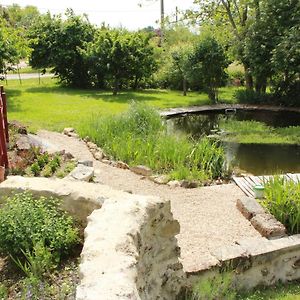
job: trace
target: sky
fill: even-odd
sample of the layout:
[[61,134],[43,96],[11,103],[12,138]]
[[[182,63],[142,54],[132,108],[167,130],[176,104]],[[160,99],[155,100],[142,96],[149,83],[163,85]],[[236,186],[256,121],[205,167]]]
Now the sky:
[[[39,8],[42,13],[49,11],[53,14],[63,13],[68,8],[72,8],[76,14],[81,14],[86,13],[89,17],[91,23],[99,25],[104,23],[113,27],[125,27],[132,30],[142,28],[149,26],[158,27],[157,22],[160,18],[160,0],[47,0],[49,1],[41,0],[0,0],[0,4],[5,5],[9,5],[16,3],[23,7],[27,5],[33,5]],[[166,15],[174,15],[176,10],[176,5],[180,9],[187,9],[193,7],[193,0],[164,0],[165,12]],[[140,8],[139,4],[143,4]]]

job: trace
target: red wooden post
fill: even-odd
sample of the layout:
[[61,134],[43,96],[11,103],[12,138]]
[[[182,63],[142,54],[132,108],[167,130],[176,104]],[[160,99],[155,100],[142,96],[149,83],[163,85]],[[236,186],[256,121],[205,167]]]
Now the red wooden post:
[[7,144],[9,141],[9,135],[8,128],[7,111],[7,103],[6,94],[4,91],[2,94],[3,113],[4,125],[6,140]]
[[[5,166],[3,167],[8,168],[8,164],[7,147],[6,142],[8,134],[8,132],[6,136],[6,129],[7,125],[5,122],[4,113],[3,115],[4,110],[4,106],[3,103],[4,103],[3,99],[3,95],[4,91],[2,86],[0,89],[0,166]],[[6,121],[7,123],[7,118]]]

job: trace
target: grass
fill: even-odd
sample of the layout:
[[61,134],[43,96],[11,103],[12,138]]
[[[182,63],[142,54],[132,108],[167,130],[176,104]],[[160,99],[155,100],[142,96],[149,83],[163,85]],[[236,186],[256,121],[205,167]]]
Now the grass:
[[285,225],[289,233],[292,234],[300,233],[300,183],[296,183],[292,181],[288,181],[283,177],[278,176],[266,183],[265,188],[265,195],[266,199],[262,201],[263,206],[267,208],[270,213],[275,216],[275,218]]
[[185,136],[177,136],[168,134],[165,125],[163,125],[159,114],[153,109],[142,103],[134,103],[130,106],[128,111],[120,115],[103,117],[99,116],[95,116],[88,122],[83,123],[79,128],[79,132],[81,136],[88,136],[96,143],[115,159],[124,161],[130,165],[146,165],[159,174],[169,174],[171,179],[192,179],[200,181],[215,179],[224,175],[224,165],[225,157],[224,150],[207,139],[203,139],[196,143],[192,142]]
[[300,126],[296,126],[277,128],[270,127],[263,123],[255,121],[240,121],[228,120],[220,123],[220,128],[226,132],[226,135],[222,136],[222,140],[231,142],[235,142],[245,144],[253,144],[251,143],[260,144],[300,144]]
[[[112,95],[111,91],[95,90],[85,90],[63,87],[58,85],[56,79],[46,78],[42,78],[40,86],[37,79],[31,79],[23,80],[21,86],[18,80],[9,80],[8,85],[4,85],[8,99],[8,116],[10,120],[17,120],[29,126],[29,130],[34,132],[39,129],[45,129],[59,131],[66,127],[77,127],[88,120],[92,114],[107,115],[115,114],[126,110],[131,100],[139,102],[144,102],[152,106],[163,109],[174,107],[209,104],[208,96],[203,93],[190,92],[187,97],[182,96],[180,91],[158,90],[132,91],[125,91],[116,96]],[[234,88],[229,87],[221,89],[220,94],[220,98],[228,102],[233,101]]]
[[290,283],[284,284],[280,284],[275,286],[256,289],[255,291],[252,291],[237,298],[239,300],[300,300],[300,286],[299,282],[295,281]]
[[231,273],[221,273],[223,274],[218,274],[213,278],[207,278],[201,281],[195,285],[192,292],[190,296],[182,297],[187,300],[213,300],[217,299],[224,300],[296,300],[300,300],[300,286],[298,281],[295,281],[283,284],[284,283],[278,283],[275,285],[268,287],[257,287],[248,291],[237,291],[233,278]]
[[[32,67],[28,66],[29,67],[20,68],[19,71],[20,74],[26,74],[39,73],[42,71],[39,69],[33,69]],[[18,74],[18,71],[16,70],[11,70],[6,73],[8,74]],[[50,73],[50,70],[52,69],[46,69],[46,73]]]

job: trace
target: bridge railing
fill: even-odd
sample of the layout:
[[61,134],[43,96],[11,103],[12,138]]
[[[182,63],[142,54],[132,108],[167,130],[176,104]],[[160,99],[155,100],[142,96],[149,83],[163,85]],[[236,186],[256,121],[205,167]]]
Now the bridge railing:
[[7,114],[7,107],[6,94],[5,94],[3,86],[0,86],[0,167],[7,169],[8,167],[7,145],[9,141],[8,127]]

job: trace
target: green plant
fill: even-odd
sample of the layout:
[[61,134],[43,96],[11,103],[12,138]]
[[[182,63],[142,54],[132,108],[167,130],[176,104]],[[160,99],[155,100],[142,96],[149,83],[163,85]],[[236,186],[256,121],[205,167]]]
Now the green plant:
[[39,176],[41,170],[39,165],[38,162],[34,162],[30,167],[30,169],[33,175],[35,176]]
[[78,235],[78,231],[74,226],[74,222],[72,217],[66,215],[59,207],[59,201],[56,199],[42,197],[36,198],[27,193],[21,193],[7,199],[0,211],[0,251],[15,257],[22,256],[22,252],[32,251],[36,243],[43,241],[45,246],[50,249],[56,259],[59,260],[62,255],[68,253],[73,246],[77,244],[79,240]]
[[271,94],[261,93],[251,90],[246,89],[248,90],[239,89],[241,90],[236,90],[234,97],[237,101],[238,103],[253,104],[272,104],[273,100],[273,98]]
[[65,166],[63,166],[57,171],[55,175],[59,178],[63,178],[71,172],[75,167],[76,166],[74,162],[70,161],[72,162],[67,162]]
[[51,252],[49,248],[45,247],[44,242],[40,241],[33,243],[33,250],[26,249],[25,251],[21,250],[24,256],[25,260],[24,262],[18,258],[11,257],[15,263],[24,273],[28,277],[33,276],[40,279],[47,273],[52,270],[55,266],[53,257]]
[[296,183],[291,180],[286,180],[284,177],[276,176],[265,184],[265,195],[266,199],[262,201],[263,206],[279,221],[285,225],[290,234],[296,233],[300,233],[300,183]]
[[6,300],[8,297],[8,292],[7,288],[4,284],[0,283],[0,300]]
[[237,293],[233,283],[232,273],[220,273],[211,278],[201,280],[194,288],[193,291],[192,300],[213,300],[220,299],[232,300],[236,299]]
[[212,142],[207,139],[203,139],[198,142],[193,142],[187,137],[168,134],[166,126],[161,121],[159,114],[153,109],[142,103],[132,103],[128,112],[121,115],[108,117],[95,117],[89,123],[85,123],[80,129],[80,133],[84,136],[88,135],[110,155],[117,159],[123,160],[130,165],[137,165],[141,164],[146,165],[158,173],[170,173],[172,178],[180,179],[187,178],[202,180],[211,179],[223,176],[225,169],[224,163],[225,157],[223,148]]

